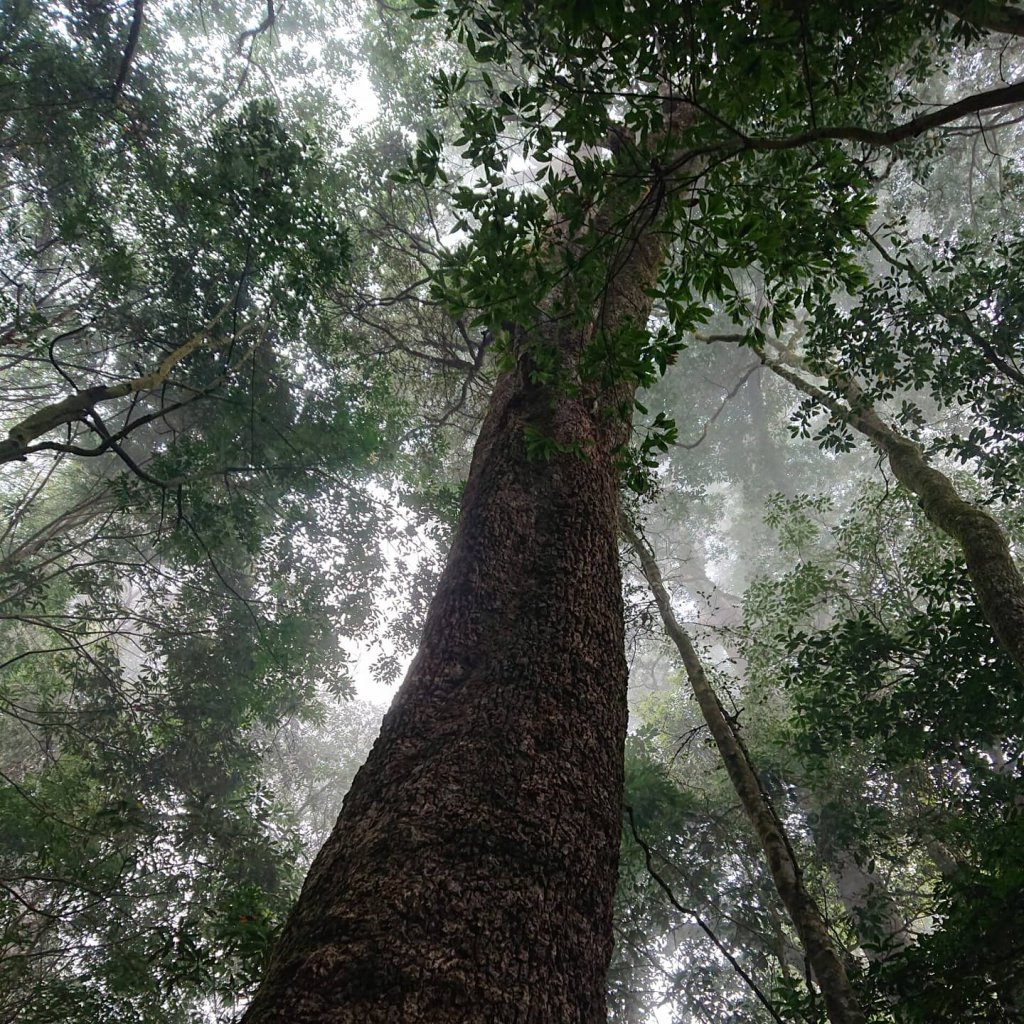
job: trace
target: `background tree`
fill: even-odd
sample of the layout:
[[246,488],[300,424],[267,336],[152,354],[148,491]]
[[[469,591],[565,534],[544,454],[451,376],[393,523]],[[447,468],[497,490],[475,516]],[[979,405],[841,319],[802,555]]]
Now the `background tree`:
[[289,810],[267,788],[263,752],[281,724],[314,723],[350,687],[337,635],[355,637],[373,618],[373,589],[386,565],[376,540],[390,518],[368,480],[387,452],[393,401],[357,361],[346,359],[325,299],[349,261],[349,241],[334,212],[342,181],[312,133],[278,104],[246,92],[226,104],[207,93],[180,93],[175,61],[154,56],[174,32],[174,19],[149,18],[138,37],[135,9],[12,4],[4,13],[4,194],[4,410],[11,433],[3,448],[2,627],[4,636],[2,798],[0,1009],[5,1020],[190,1020],[232,1016],[295,890],[300,841]]

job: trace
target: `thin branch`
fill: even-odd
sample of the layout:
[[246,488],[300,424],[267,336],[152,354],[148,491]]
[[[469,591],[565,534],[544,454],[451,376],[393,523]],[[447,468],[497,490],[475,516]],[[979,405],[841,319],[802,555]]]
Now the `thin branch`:
[[701,432],[696,440],[689,443],[677,441],[676,446],[683,449],[690,450],[695,449],[706,439],[709,428],[718,418],[754,372],[759,369],[762,364],[759,360],[750,365],[743,373],[737,383],[730,389],[726,393],[717,409],[703,425]]
[[732,954],[719,939],[697,911],[683,906],[677,900],[671,888],[654,867],[652,850],[638,832],[632,807],[627,804],[625,808],[629,819],[632,835],[644,854],[647,872],[665,894],[674,908],[680,912],[691,917],[701,929],[712,941],[721,954],[726,958],[737,973],[778,1024],[786,1024],[761,989]]
[[1019,385],[1024,386],[1024,374],[1000,355],[982,333],[978,331],[965,311],[958,310],[951,313],[942,308],[942,304],[937,302],[925,274],[911,263],[901,260],[890,252],[869,229],[863,228],[861,233],[873,247],[890,265],[907,273],[912,283],[932,305],[932,308],[952,326],[959,329],[977,345],[992,364],[1010,380]]

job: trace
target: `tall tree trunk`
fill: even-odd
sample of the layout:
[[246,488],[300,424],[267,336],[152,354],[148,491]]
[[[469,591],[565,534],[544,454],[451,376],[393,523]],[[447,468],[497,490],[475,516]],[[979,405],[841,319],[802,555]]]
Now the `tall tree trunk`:
[[964,555],[968,572],[981,610],[989,623],[999,644],[1024,673],[1024,580],[1013,558],[1006,535],[998,523],[988,512],[963,498],[947,476],[927,463],[920,445],[882,421],[855,381],[848,377],[838,377],[847,399],[847,406],[806,380],[795,369],[805,369],[799,358],[791,353],[781,353],[775,358],[765,356],[764,361],[775,373],[818,401],[873,442],[887,457],[895,477],[916,496],[930,521],[957,543]]
[[[597,333],[645,323],[665,243],[651,200],[643,201],[609,265],[608,282],[588,325],[571,328],[554,320],[533,332],[516,331],[518,367],[500,378],[475,449],[456,536],[424,629],[420,649],[347,798],[337,825],[313,866],[244,1024],[449,1023],[454,1024],[603,1024],[620,832],[627,679],[618,549],[616,452],[625,432],[619,408],[633,388],[580,381],[579,357]],[[575,389],[530,380],[530,353],[537,344],[554,346]],[[542,439],[548,458],[527,451],[529,438]]]
[[637,555],[660,612],[666,632],[677,648],[693,692],[705,721],[720,752],[729,777],[764,850],[774,885],[799,937],[825,1002],[831,1024],[866,1024],[866,1020],[818,907],[804,884],[801,870],[782,823],[761,786],[746,749],[713,689],[689,637],[674,615],[669,596],[654,556],[626,518],[622,517],[620,525],[624,535]]

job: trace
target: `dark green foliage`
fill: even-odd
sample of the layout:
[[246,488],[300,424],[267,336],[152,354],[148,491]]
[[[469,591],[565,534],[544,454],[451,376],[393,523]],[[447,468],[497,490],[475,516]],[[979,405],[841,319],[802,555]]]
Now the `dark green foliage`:
[[[848,311],[832,300],[817,306],[812,317],[808,353],[811,364],[827,365],[829,352],[841,343],[849,369],[864,376],[866,400],[877,402],[915,393],[928,395],[940,408],[962,413],[965,426],[930,442],[933,450],[952,456],[963,464],[975,465],[993,495],[1011,501],[1019,495],[1022,477],[1021,444],[1024,433],[1024,352],[1021,347],[1021,270],[1024,247],[1015,224],[1004,224],[998,236],[947,243],[925,236],[918,252],[911,249],[904,233],[891,234],[884,273],[860,292],[858,304]],[[913,432],[925,423],[919,404],[903,401],[899,419]]]
[[[389,4],[365,32],[383,117],[339,161],[317,119],[330,91],[270,101],[255,62],[232,82],[159,50],[180,29],[188,44],[207,15],[235,50],[247,10],[180,7],[155,12],[127,68],[132,4],[0,2],[1,352],[7,425],[79,389],[144,376],[193,337],[200,340],[160,386],[124,396],[48,433],[0,485],[0,630],[5,650],[0,681],[0,1018],[35,1023],[230,1020],[250,990],[299,881],[303,837],[321,833],[333,807],[322,791],[349,778],[321,748],[293,773],[278,744],[308,754],[350,687],[338,638],[363,638],[398,608],[373,672],[391,679],[414,646],[461,500],[456,463],[494,370],[517,368],[538,385],[580,388],[553,351],[511,332],[545,317],[575,329],[599,320],[610,268],[628,260],[637,210],[672,227],[651,322],[589,333],[582,380],[660,390],[616,411],[640,423],[621,456],[625,484],[672,505],[692,607],[703,614],[717,564],[764,571],[747,590],[746,611],[710,635],[718,664],[744,664],[749,679],[720,678],[875,1018],[911,1022],[1019,1020],[1021,682],[995,646],[958,565],[903,494],[872,491],[838,514],[854,488],[837,477],[828,498],[793,497],[834,465],[783,437],[787,400],[755,377],[738,399],[715,381],[753,367],[769,336],[805,320],[807,359],[858,375],[871,401],[898,403],[905,428],[985,482],[978,500],[1017,498],[1021,472],[1020,240],[1013,211],[1020,187],[1008,159],[1000,200],[978,199],[985,226],[950,240],[913,239],[905,227],[877,232],[889,163],[924,181],[941,154],[933,135],[883,146],[878,135],[914,117],[980,31],[933,3],[802,3],[418,2],[407,21]],[[646,1021],[665,996],[711,1020],[766,1021],[768,1012],[707,932],[712,932],[788,1021],[823,1017],[744,822],[690,706],[675,694],[653,700],[627,750],[627,798],[636,828],[681,907],[671,905],[627,823],[611,999],[617,1020]],[[796,412],[795,431],[842,452],[852,436],[810,402]],[[910,946],[882,964],[866,955],[896,949],[879,892],[888,887],[918,932]],[[733,365],[692,342],[703,328],[737,333],[746,347]],[[841,868],[855,865],[875,888],[863,907],[841,908]],[[312,803],[318,822],[296,828],[281,795]],[[729,550],[712,528],[731,518],[750,533]],[[556,454],[543,431],[525,439],[538,460]],[[330,15],[316,9],[325,49],[339,46]],[[946,432],[927,425],[933,406],[959,416]],[[271,51],[270,31],[246,37],[258,58]],[[385,507],[384,488],[401,495],[407,519]],[[750,511],[775,487],[764,525]],[[448,41],[427,47],[436,15]],[[693,117],[668,132],[681,100]],[[288,68],[317,62],[296,46]],[[409,557],[420,534],[438,550]]]
[[[746,343],[760,351],[768,332],[780,333],[797,315],[868,283],[861,253],[875,205],[875,157],[883,132],[915,114],[913,91],[945,67],[954,46],[979,34],[927,4],[844,4],[809,7],[767,3],[612,6],[459,1],[418,5],[415,18],[443,18],[449,37],[467,48],[474,72],[442,69],[434,78],[435,101],[459,121],[447,136],[427,129],[400,179],[448,189],[459,243],[441,254],[432,285],[434,298],[493,332],[501,347],[505,326],[549,317],[583,326],[605,299],[608,268],[628,259],[630,218],[672,224],[673,243],[654,293],[660,316],[653,332],[636,323],[614,334],[595,331],[582,365],[596,379],[650,386],[674,363],[691,335],[715,314],[740,326]],[[655,453],[676,437],[668,420],[622,458],[633,491],[651,493]],[[532,350],[530,369],[537,381],[573,390],[551,354]],[[446,142],[474,172],[448,182]],[[935,147],[908,143],[908,153],[925,164]],[[849,437],[831,432],[832,448],[849,447]]]
[[1024,689],[1011,662],[999,649],[988,625],[973,602],[973,594],[962,565],[948,559],[934,566],[906,568],[904,574],[909,610],[895,622],[879,621],[869,610],[862,611],[814,635],[795,630],[786,641],[792,659],[783,680],[792,692],[799,720],[808,722],[798,741],[809,755],[831,750],[853,738],[875,740],[889,762],[939,756],[971,756],[971,752],[1012,730],[1024,713]]
[[357,638],[374,616],[374,589],[386,567],[377,542],[390,515],[371,490],[370,472],[385,467],[395,405],[385,382],[345,355],[345,342],[324,306],[350,264],[350,242],[336,215],[341,181],[312,134],[277,103],[255,95],[219,111],[201,94],[190,107],[178,106],[152,22],[121,93],[112,90],[124,53],[131,6],[12,4],[2,11],[0,110],[6,144],[2,163],[4,414],[8,426],[76,390],[146,375],[199,332],[206,332],[160,385],[98,405],[87,417],[39,438],[43,450],[6,466],[0,494],[0,628],[4,651],[0,687],[0,1019],[30,1023],[228,1020],[245,1000],[299,884],[304,850],[290,812],[266,786],[265,750],[282,724],[319,721],[324,704],[351,692],[340,637]]
[[[881,992],[899,1000],[898,1020],[910,1024],[924,1024],[931,1021],[996,1022],[1010,1024],[1021,1019],[1021,968],[1024,952],[1021,936],[1024,929],[1024,873],[1022,817],[1017,813],[1005,818],[996,811],[983,819],[972,815],[952,824],[950,839],[958,838],[973,851],[970,858],[958,864],[956,872],[937,885],[936,908],[943,927],[923,937],[918,945],[879,972],[876,982]],[[1011,803],[1021,800],[1019,782],[1015,794],[1007,794]]]
[[[821,546],[820,528],[803,518],[800,502],[777,506],[772,522],[800,540],[805,564],[772,583],[759,583],[747,610],[757,643],[776,648],[774,670],[785,684],[792,711],[784,737],[793,762],[783,772],[800,787],[826,788],[836,795],[807,818],[811,828],[831,850],[859,851],[860,870],[876,877],[883,857],[908,889],[922,887],[905,914],[925,919],[916,941],[866,970],[863,989],[898,1021],[1016,1021],[1022,949],[1011,937],[1024,892],[1019,853],[1021,722],[1024,718],[1024,687],[975,607],[964,569],[929,530],[918,510],[901,495],[868,494],[832,533],[834,546]],[[869,905],[854,926],[881,950],[889,948]],[[829,609],[830,626],[809,630],[805,623]],[[759,629],[762,621],[788,625],[772,639]],[[756,662],[759,671],[770,663],[763,654]]]

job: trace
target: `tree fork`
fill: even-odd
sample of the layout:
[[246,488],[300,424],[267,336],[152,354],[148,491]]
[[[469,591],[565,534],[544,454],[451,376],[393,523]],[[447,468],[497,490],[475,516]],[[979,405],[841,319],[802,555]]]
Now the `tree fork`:
[[764,851],[773,883],[798,935],[825,1002],[830,1024],[866,1024],[866,1020],[817,904],[804,885],[802,872],[783,825],[760,784],[746,748],[724,710],[687,633],[675,617],[669,596],[653,553],[623,514],[620,518],[620,529],[638,558],[659,610],[666,632],[678,650],[699,708],[717,746],[730,779]]

